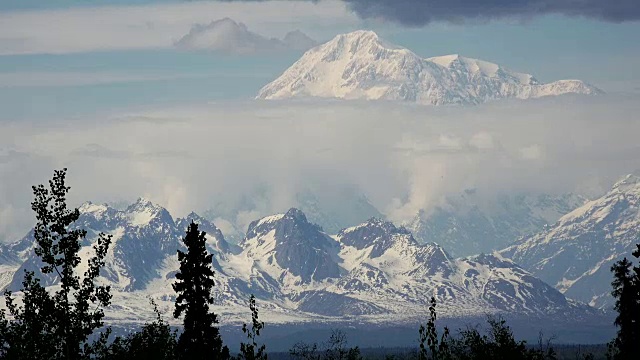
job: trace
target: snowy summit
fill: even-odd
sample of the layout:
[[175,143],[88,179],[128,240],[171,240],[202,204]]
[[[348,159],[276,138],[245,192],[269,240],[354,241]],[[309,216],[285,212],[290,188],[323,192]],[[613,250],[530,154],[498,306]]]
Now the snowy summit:
[[257,95],[257,99],[282,99],[298,97],[313,97],[351,99],[405,101],[428,105],[461,104],[478,104],[496,99],[511,98],[525,99],[566,94],[581,94],[592,95],[602,93],[599,89],[579,80],[561,80],[549,83],[541,83],[531,75],[512,71],[490,62],[453,55],[435,57],[424,59],[407,49],[385,42],[375,32],[362,30],[340,35],[330,41],[309,50],[277,79],[263,87]]

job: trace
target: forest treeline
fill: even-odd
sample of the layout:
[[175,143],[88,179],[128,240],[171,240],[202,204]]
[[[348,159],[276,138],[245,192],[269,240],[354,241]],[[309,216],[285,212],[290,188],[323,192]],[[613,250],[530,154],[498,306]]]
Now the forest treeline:
[[[86,265],[84,274],[78,274],[81,245],[88,232],[73,225],[80,215],[79,209],[68,209],[66,197],[70,189],[65,183],[66,169],[55,171],[48,185],[33,186],[34,199],[31,205],[37,219],[33,234],[35,239],[35,255],[39,258],[40,274],[55,278],[57,284],[47,289],[34,271],[25,270],[20,298],[6,290],[4,294],[6,307],[0,311],[0,359],[82,360],[87,359],[158,359],[268,360],[267,346],[259,340],[266,324],[260,320],[255,298],[252,294],[248,302],[251,322],[243,326],[239,334],[243,339],[238,349],[228,349],[220,336],[218,316],[209,308],[213,303],[214,271],[212,267],[212,255],[206,250],[205,235],[194,222],[190,224],[183,239],[184,249],[177,252],[180,265],[173,288],[176,294],[173,317],[182,320],[181,332],[173,329],[161,314],[153,300],[149,302],[156,315],[155,320],[124,336],[114,336],[110,327],[104,325],[104,309],[111,305],[111,287],[96,283],[112,240],[110,235],[100,233],[93,243],[93,252]],[[540,340],[536,346],[516,340],[505,320],[498,317],[488,317],[486,329],[470,328],[458,330],[454,336],[447,327],[439,331],[437,325],[436,299],[430,298],[429,318],[416,330],[417,342],[415,351],[402,355],[388,355],[386,360],[405,358],[413,360],[550,360],[559,359],[550,341]],[[612,294],[615,298],[617,337],[608,344],[607,358],[614,360],[638,359],[640,355],[640,267],[625,258],[611,267],[614,277]],[[335,329],[327,341],[319,343],[297,343],[289,350],[289,357],[298,360],[359,360],[365,357],[358,347],[349,347],[345,333]],[[594,359],[593,354],[576,354],[575,359]],[[632,256],[640,258],[640,244]]]

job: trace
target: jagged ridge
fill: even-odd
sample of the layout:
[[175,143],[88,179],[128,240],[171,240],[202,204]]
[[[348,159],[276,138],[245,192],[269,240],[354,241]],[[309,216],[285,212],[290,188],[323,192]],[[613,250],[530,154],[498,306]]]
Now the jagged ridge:
[[[141,322],[149,317],[148,296],[158,299],[162,309],[171,309],[174,295],[171,288],[178,265],[176,253],[187,224],[192,220],[201,223],[200,228],[208,231],[207,245],[214,256],[213,265],[216,271],[215,299],[220,313],[234,320],[234,314],[243,313],[249,293],[256,294],[267,317],[271,322],[342,321],[356,316],[362,321],[405,322],[427,313],[427,300],[434,295],[441,304],[441,314],[447,316],[474,316],[502,312],[531,316],[580,317],[592,314],[594,310],[568,300],[559,292],[511,262],[497,255],[483,255],[472,258],[454,259],[435,243],[419,244],[407,230],[376,218],[354,227],[345,229],[332,238],[319,227],[309,222],[304,213],[297,209],[256,220],[249,225],[247,236],[237,249],[227,243],[216,226],[192,212],[186,219],[175,219],[163,208],[141,198],[122,212],[105,205],[84,204],[80,209],[82,214],[78,224],[88,230],[90,235],[81,252],[82,258],[86,260],[91,243],[100,230],[114,235],[114,240],[101,281],[110,284],[114,291],[114,305],[107,313],[110,322]],[[25,250],[25,244],[34,241],[28,236],[21,241],[3,248],[3,254],[11,254],[3,264],[15,274],[9,286],[16,289],[22,273],[18,268],[33,268],[38,265],[31,250]],[[56,279],[45,279],[50,286]]]

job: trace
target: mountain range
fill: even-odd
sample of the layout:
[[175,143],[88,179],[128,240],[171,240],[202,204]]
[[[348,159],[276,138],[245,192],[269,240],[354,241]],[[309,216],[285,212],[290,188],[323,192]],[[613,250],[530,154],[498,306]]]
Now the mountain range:
[[551,224],[539,233],[524,237],[500,252],[504,256],[509,257],[568,296],[600,308],[612,308],[613,299],[610,293],[612,277],[610,270],[613,263],[625,257],[630,258],[636,244],[640,242],[640,176],[628,175],[614,184],[610,191],[601,197],[589,202],[561,217],[555,224]]
[[[422,228],[422,239],[415,238],[410,227],[398,226],[377,216],[330,234],[308,219],[303,211],[293,208],[284,213],[261,217],[249,223],[242,239],[238,243],[227,242],[223,233],[213,222],[193,212],[183,218],[175,218],[163,207],[141,198],[127,207],[118,209],[105,204],[84,203],[79,208],[81,215],[75,225],[89,231],[79,254],[85,262],[99,231],[111,234],[113,239],[99,282],[112,286],[113,304],[106,313],[110,324],[139,324],[153,316],[147,299],[155,298],[162,312],[170,313],[175,297],[171,285],[179,268],[176,254],[189,222],[194,221],[206,232],[207,248],[214,255],[212,264],[216,272],[215,309],[226,323],[236,324],[245,319],[248,296],[255,293],[264,319],[275,324],[326,324],[350,322],[380,326],[409,324],[427,315],[429,297],[437,297],[440,316],[451,319],[479,318],[487,314],[502,314],[524,318],[566,320],[601,318],[612,306],[610,265],[630,254],[640,235],[640,176],[628,175],[616,182],[608,192],[598,199],[587,201],[577,195],[503,197],[495,202],[503,207],[490,216],[473,191],[448,200],[449,215],[466,210],[483,214],[481,221],[471,216],[448,217],[438,229]],[[38,270],[40,264],[34,253],[34,240],[32,231],[18,241],[0,246],[0,288],[20,290],[23,270]],[[459,235],[470,234],[483,222],[495,226],[483,232],[489,241],[491,232],[508,231],[511,226],[499,225],[502,211],[504,224],[533,232],[518,237],[506,245],[500,240],[485,246],[503,250],[462,257],[452,255],[446,247],[456,247],[460,253],[468,239]],[[38,274],[46,286],[55,286],[58,279]]]
[[[429,297],[434,296],[439,300],[439,315],[457,318],[484,316],[491,312],[542,318],[547,317],[577,319],[597,316],[600,312],[584,304],[570,300],[551,286],[499,254],[454,258],[436,243],[419,244],[407,229],[376,218],[340,231],[335,235],[327,235],[321,227],[310,222],[302,211],[293,208],[285,213],[268,216],[251,222],[242,241],[237,245],[228,243],[221,232],[213,223],[193,213],[184,218],[174,219],[167,210],[143,198],[123,210],[118,210],[106,205],[86,203],[79,208],[81,215],[76,225],[88,230],[88,236],[79,255],[85,262],[98,232],[110,233],[114,239],[99,281],[113,286],[113,304],[107,311],[108,322],[116,324],[139,323],[151,317],[148,297],[156,299],[161,311],[170,312],[175,298],[171,285],[179,266],[176,255],[189,222],[196,221],[207,234],[207,247],[214,255],[213,266],[216,271],[215,309],[227,323],[246,318],[246,303],[250,293],[257,296],[264,318],[273,323],[336,322],[352,321],[391,324],[410,322],[427,314]],[[33,234],[29,233],[22,240],[0,247],[1,286],[19,291],[24,269],[38,270],[38,262],[33,252]],[[40,275],[46,285],[55,285],[56,279]]]
[[337,36],[328,42],[310,49],[278,78],[263,87],[257,95],[257,99],[282,99],[302,97],[402,101],[428,105],[465,104],[478,104],[493,100],[508,98],[526,99],[567,94],[580,94],[593,95],[603,93],[600,89],[579,80],[560,80],[544,84],[529,74],[516,72],[487,61],[469,58],[455,54],[428,58],[423,58],[408,49],[384,41],[373,31],[360,30]]

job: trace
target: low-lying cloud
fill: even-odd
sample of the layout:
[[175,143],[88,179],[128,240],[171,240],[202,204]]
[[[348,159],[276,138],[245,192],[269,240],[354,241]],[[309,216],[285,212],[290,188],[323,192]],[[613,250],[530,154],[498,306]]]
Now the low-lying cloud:
[[165,206],[176,216],[183,216],[192,210],[201,212],[220,204],[235,204],[246,198],[261,203],[255,209],[243,210],[236,220],[247,222],[261,215],[283,211],[298,204],[296,194],[312,188],[320,198],[335,198],[335,190],[350,186],[368,197],[375,207],[396,222],[410,219],[420,210],[433,208],[447,195],[475,188],[488,195],[509,192],[536,192],[559,193],[588,190],[595,194],[620,176],[640,169],[637,141],[640,105],[637,97],[604,97],[543,99],[531,101],[503,101],[470,108],[454,107],[425,107],[386,103],[338,101],[292,101],[270,102],[251,101],[121,113],[107,118],[2,124],[0,158],[0,240],[13,240],[25,233],[34,221],[29,209],[32,184],[45,183],[55,169],[67,166],[72,202],[77,205],[84,201],[131,201],[141,195]]

